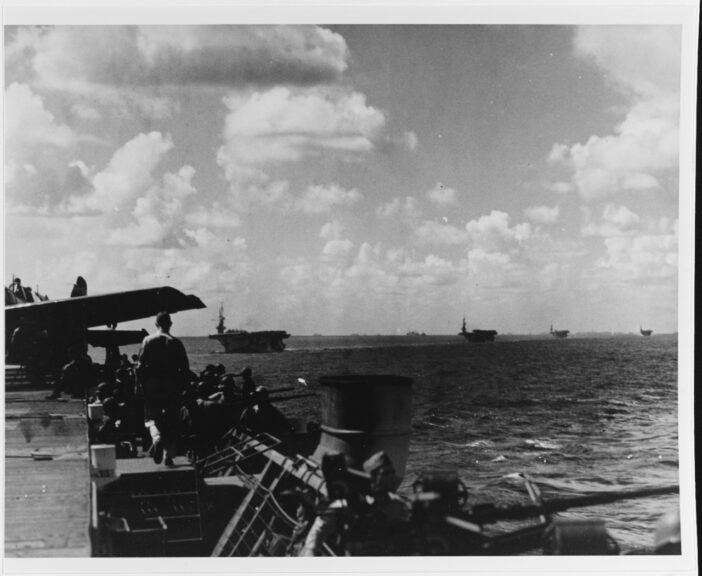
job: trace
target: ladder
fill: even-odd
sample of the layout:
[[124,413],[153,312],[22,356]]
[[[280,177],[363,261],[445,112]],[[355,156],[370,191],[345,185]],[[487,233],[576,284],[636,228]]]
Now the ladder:
[[253,437],[232,433],[233,443],[214,453],[200,460],[196,464],[197,470],[202,477],[227,476],[236,473],[241,474],[240,466],[252,458],[276,447],[282,441],[266,433],[259,434]]
[[291,533],[297,522],[286,513],[278,502],[274,494],[276,488],[289,472],[279,466],[274,461],[268,460],[259,478],[255,479],[249,491],[225,529],[210,556],[227,557],[235,556],[240,557],[282,555],[289,542]]

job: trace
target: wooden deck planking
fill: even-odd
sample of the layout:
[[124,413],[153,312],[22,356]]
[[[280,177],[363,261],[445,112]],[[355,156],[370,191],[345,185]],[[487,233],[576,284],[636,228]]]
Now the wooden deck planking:
[[[83,401],[73,400],[63,402],[44,400],[48,390],[37,391],[13,385],[5,395],[5,557],[89,557],[90,478],[87,451],[87,429]],[[34,459],[39,455],[52,459],[42,460]]]

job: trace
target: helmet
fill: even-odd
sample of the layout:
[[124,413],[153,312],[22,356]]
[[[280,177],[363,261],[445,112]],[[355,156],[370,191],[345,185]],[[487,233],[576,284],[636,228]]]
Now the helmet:
[[157,314],[156,319],[156,325],[163,328],[172,326],[172,323],[169,312],[163,311]]

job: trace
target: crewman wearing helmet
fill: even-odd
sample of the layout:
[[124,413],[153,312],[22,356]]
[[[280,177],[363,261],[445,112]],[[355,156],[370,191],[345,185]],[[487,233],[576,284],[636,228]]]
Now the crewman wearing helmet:
[[366,493],[348,494],[346,498],[334,500],[320,512],[312,525],[299,555],[304,556],[318,556],[322,554],[324,544],[331,544],[336,540],[344,540],[344,553],[351,555],[388,555],[388,549],[394,549],[394,536],[403,534],[405,530],[393,530],[389,527],[407,526],[410,510],[406,502],[392,491],[396,481],[395,469],[391,460],[385,452],[381,451],[374,454],[363,463],[363,470],[369,479],[368,489]]

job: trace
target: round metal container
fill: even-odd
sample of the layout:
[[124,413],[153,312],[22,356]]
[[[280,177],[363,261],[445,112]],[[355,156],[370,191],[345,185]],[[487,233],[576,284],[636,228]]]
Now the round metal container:
[[320,377],[321,392],[321,438],[313,457],[320,462],[323,454],[344,453],[348,467],[361,469],[364,461],[377,452],[384,451],[392,460],[399,483],[404,475],[409,448],[412,411],[412,378],[390,375],[341,375]]

